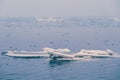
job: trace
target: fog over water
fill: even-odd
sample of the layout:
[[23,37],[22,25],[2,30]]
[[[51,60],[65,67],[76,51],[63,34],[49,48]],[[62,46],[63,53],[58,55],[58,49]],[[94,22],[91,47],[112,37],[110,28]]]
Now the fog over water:
[[47,17],[51,16],[53,17],[70,16],[120,16],[119,3],[120,1],[118,0],[56,0],[58,1],[54,0],[0,0],[0,17],[32,17],[30,16],[35,17]]

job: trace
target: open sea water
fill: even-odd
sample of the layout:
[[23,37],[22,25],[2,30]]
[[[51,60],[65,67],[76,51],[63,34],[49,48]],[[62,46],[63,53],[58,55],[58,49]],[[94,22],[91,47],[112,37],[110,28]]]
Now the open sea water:
[[43,47],[58,48],[67,48],[71,50],[73,52],[77,52],[81,49],[98,50],[104,50],[109,49],[119,54],[120,54],[120,20],[112,18],[64,18],[64,21],[60,22],[44,22],[36,21],[36,18],[0,18],[0,80],[120,80],[120,58],[104,58],[87,61],[52,61],[47,58],[17,58],[5,56],[2,52],[11,50],[12,51],[41,51]]

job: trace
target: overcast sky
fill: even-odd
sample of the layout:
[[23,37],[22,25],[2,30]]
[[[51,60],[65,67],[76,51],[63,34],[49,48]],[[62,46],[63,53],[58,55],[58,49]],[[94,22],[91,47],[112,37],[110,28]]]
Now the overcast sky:
[[120,5],[120,0],[0,0],[0,17],[46,17],[50,16],[54,17],[69,16],[76,16],[74,17],[79,16],[120,16],[120,8],[119,3]]

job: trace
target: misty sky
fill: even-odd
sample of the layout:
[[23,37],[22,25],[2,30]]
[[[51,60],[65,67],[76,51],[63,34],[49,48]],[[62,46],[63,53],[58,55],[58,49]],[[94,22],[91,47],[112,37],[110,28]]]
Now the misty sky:
[[120,16],[120,7],[119,9],[120,0],[0,0],[0,17],[46,17],[50,16],[54,17],[69,16]]

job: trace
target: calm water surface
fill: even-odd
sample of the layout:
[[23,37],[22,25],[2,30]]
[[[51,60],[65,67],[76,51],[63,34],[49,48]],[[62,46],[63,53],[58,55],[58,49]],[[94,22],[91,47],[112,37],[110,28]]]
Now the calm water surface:
[[51,61],[47,58],[15,58],[6,56],[2,54],[3,51],[14,50],[21,51],[25,50],[26,51],[39,51],[43,48],[45,47],[58,48],[67,48],[74,52],[76,52],[80,50],[81,49],[97,49],[101,50],[110,49],[119,54],[120,52],[120,22],[113,21],[115,20],[111,18],[66,18],[65,17],[64,22],[37,22],[36,23],[35,18],[0,18],[0,71],[0,80],[120,80],[120,59],[118,58],[97,59],[88,61],[56,61],[58,62]]

